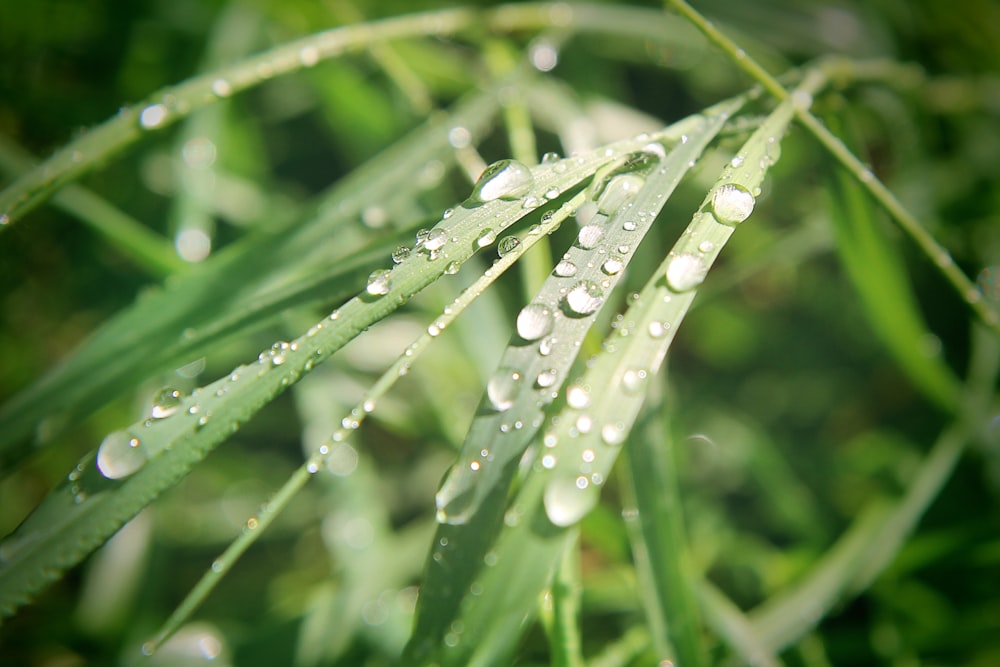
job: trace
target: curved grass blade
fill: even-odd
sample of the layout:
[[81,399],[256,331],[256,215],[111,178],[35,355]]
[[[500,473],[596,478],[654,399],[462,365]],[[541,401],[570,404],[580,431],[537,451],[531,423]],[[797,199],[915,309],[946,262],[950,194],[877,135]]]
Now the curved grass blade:
[[529,249],[554,230],[579,207],[585,197],[583,193],[579,193],[543,221],[538,230],[530,230],[523,235],[515,248],[501,257],[476,281],[462,292],[428,328],[377,380],[331,435],[279,490],[254,519],[261,530],[248,531],[233,541],[176,609],[147,647],[152,650],[161,645],[181,627],[243,553],[249,548],[304,485],[309,476],[319,471],[323,465],[340,455],[346,442],[376,408],[378,402],[410,367],[435,338],[443,331],[479,296]]
[[[932,262],[959,296],[984,323],[996,332],[1000,333],[1000,313],[996,306],[985,301],[976,286],[955,263],[949,252],[938,242],[902,204],[890,190],[846,147],[842,141],[809,112],[809,104],[798,104],[796,111],[797,119],[879,204]],[[748,74],[777,100],[786,100],[790,95],[782,85],[742,49],[737,46],[684,0],[667,0],[667,4],[675,9],[731,58],[734,64]],[[826,73],[830,78],[851,80],[858,68],[849,60],[831,59],[822,64]],[[899,69],[892,69],[891,75],[899,75]]]
[[[362,331],[406,302],[411,296],[461,264],[502,230],[534,210],[524,203],[533,199],[541,203],[546,192],[570,189],[608,160],[603,150],[532,170],[512,161],[501,161],[485,172],[467,201],[449,213],[421,239],[415,250],[392,269],[373,273],[365,290],[293,342],[278,341],[253,364],[235,369],[230,375],[200,389],[185,399],[170,395],[170,408],[108,436],[97,454],[88,456],[4,544],[0,581],[0,615],[7,615],[65,569],[79,561],[234,431],[274,397]],[[610,147],[613,152],[638,150],[645,142],[632,139]]]
[[240,320],[240,312],[257,306],[262,292],[278,293],[296,280],[308,280],[326,273],[353,252],[360,239],[343,228],[372,201],[385,201],[415,189],[414,176],[430,160],[448,161],[452,153],[447,134],[452,126],[462,125],[475,137],[487,126],[497,107],[495,91],[491,89],[465,100],[446,118],[432,120],[333,186],[302,223],[291,227],[285,224],[218,253],[158,291],[146,295],[103,326],[66,361],[0,407],[0,466],[8,466],[26,453],[26,440],[33,435],[39,444],[128,387],[157,372],[189,362],[199,344],[201,331],[224,328],[222,320]]
[[930,334],[917,306],[916,299],[899,258],[881,229],[871,200],[848,174],[840,171],[828,177],[826,191],[840,258],[850,280],[858,294],[872,328],[901,369],[928,399],[944,410],[954,412],[958,405],[960,384],[940,355],[929,355],[926,351],[926,342]]
[[[761,183],[768,167],[777,159],[778,141],[794,114],[793,101],[780,104],[727,167],[660,268],[626,312],[617,332],[607,339],[602,352],[593,359],[583,376],[565,389],[566,404],[554,418],[522,486],[503,517],[504,526],[495,541],[480,534],[468,535],[468,543],[482,550],[469,552],[464,542],[436,542],[424,587],[446,572],[450,580],[436,583],[443,591],[425,590],[435,596],[433,605],[422,601],[423,614],[440,613],[445,629],[456,620],[464,630],[456,642],[446,640],[432,657],[443,665],[503,665],[533,612],[534,603],[569,543],[570,529],[596,504],[600,490],[645,398],[648,377],[659,369],[678,324],[692,302],[696,288],[736,226],[750,215],[754,201],[752,193]],[[416,633],[408,654],[414,664],[426,664],[436,638]],[[814,93],[825,80],[818,72],[805,78],[800,91]],[[503,511],[507,499],[497,494],[487,498],[482,510]],[[452,553],[462,550],[465,572]],[[451,567],[443,572],[440,562],[451,558]],[[422,615],[417,617],[417,633],[421,632]],[[459,610],[452,612],[458,596]],[[518,566],[529,561],[531,569]]]
[[668,38],[679,49],[700,49],[704,44],[685,22],[647,10],[610,9],[587,5],[579,6],[526,3],[522,5],[507,5],[483,12],[464,8],[440,10],[339,27],[289,42],[232,65],[215,70],[153,93],[142,103],[122,108],[115,117],[92,129],[59,150],[51,157],[0,192],[0,233],[64,185],[80,177],[129,147],[151,132],[162,130],[195,111],[276,77],[313,66],[324,60],[387,41],[408,37],[439,37],[454,34],[472,26],[485,25],[494,30],[511,32],[551,27],[641,35],[660,41]]
[[[577,239],[534,299],[519,313],[512,341],[488,384],[486,394],[457,461],[443,482],[437,498],[439,526],[419,602],[415,632],[406,654],[412,664],[425,664],[439,649],[459,606],[483,565],[483,557],[501,527],[508,489],[523,455],[541,424],[548,405],[555,399],[582,341],[638,243],[681,178],[728,119],[745,102],[742,97],[715,106],[704,115],[688,118],[671,127],[663,136],[677,139],[673,148],[644,178],[636,170],[654,155],[623,154],[596,174],[589,190],[595,214],[581,228]],[[446,661],[460,663],[467,655],[466,650],[446,651]],[[485,629],[466,624],[466,634],[477,635]]]

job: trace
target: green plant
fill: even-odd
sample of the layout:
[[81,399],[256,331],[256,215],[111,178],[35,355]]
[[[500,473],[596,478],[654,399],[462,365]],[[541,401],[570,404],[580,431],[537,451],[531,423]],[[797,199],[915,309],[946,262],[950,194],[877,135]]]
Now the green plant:
[[[972,127],[965,104],[989,118],[988,80],[938,78],[893,59],[825,56],[795,67],[746,34],[745,45],[768,69],[679,0],[671,12],[608,5],[528,4],[441,10],[366,22],[342,6],[340,28],[292,40],[248,58],[257,10],[229,4],[217,16],[202,74],[159,92],[71,142],[33,169],[13,145],[0,146],[5,169],[25,172],[0,193],[1,242],[33,243],[34,209],[49,198],[155,281],[52,369],[11,396],[0,410],[5,528],[27,517],[0,545],[0,611],[17,629],[28,603],[94,552],[77,602],[69,582],[42,605],[76,605],[81,630],[61,631],[64,643],[99,642],[98,654],[154,663],[185,660],[192,641],[203,658],[264,665],[294,657],[300,664],[650,664],[892,662],[923,654],[985,664],[1000,651],[981,618],[990,602],[959,588],[938,590],[925,574],[972,544],[979,551],[962,566],[995,561],[996,546],[971,517],[913,531],[975,441],[990,466],[998,350],[994,214],[973,207],[974,230],[941,224],[933,228],[982,278],[979,289],[921,222],[945,207],[949,193],[913,194],[913,182],[948,168],[972,177],[919,142],[931,116]],[[683,103],[651,90],[668,72],[636,77],[636,95],[675,106],[679,119],[666,126],[623,105],[588,106],[549,73],[557,62],[596,95],[615,90],[605,63],[649,58],[647,47],[669,64],[690,65],[676,74]],[[136,168],[123,153],[148,135],[164,137],[183,158],[166,159],[148,142],[144,183],[168,197],[121,196],[127,206],[169,219],[176,245],[75,182],[109,162],[93,185],[117,200],[115,181]],[[292,149],[310,150],[307,122],[318,123],[349,162],[391,137],[394,144],[348,173],[327,166],[310,201],[276,169]],[[11,656],[41,663],[44,642],[3,636]],[[685,351],[676,385],[666,383],[660,368],[677,334]],[[962,478],[995,506],[996,477],[969,471]],[[874,619],[853,611],[820,623],[862,592]],[[973,625],[966,645],[952,646],[940,626]],[[24,500],[39,482],[52,488],[29,514]],[[869,168],[848,146],[890,156]],[[996,179],[987,171],[974,183],[996,201]],[[946,593],[973,600],[971,612],[947,608]],[[242,224],[211,238],[215,218]],[[898,199],[876,173],[900,179]],[[213,627],[191,623],[201,604]],[[968,498],[944,505],[965,517]],[[305,160],[302,182],[324,163]],[[677,438],[703,432],[682,448]]]

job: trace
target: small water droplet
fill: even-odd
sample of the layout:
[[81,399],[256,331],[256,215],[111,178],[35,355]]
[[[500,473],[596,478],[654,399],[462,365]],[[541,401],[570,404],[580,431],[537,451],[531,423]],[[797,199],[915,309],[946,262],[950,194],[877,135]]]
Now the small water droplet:
[[501,239],[498,245],[497,251],[499,256],[502,257],[516,250],[520,247],[521,243],[520,239],[515,236],[508,236]]
[[716,189],[712,197],[712,206],[716,219],[723,224],[735,225],[747,219],[753,211],[755,203],[755,198],[744,186],[734,183],[726,183]]
[[140,112],[139,120],[142,127],[146,129],[154,129],[159,127],[164,124],[169,114],[167,107],[163,104],[154,104],[146,107]]
[[406,246],[401,245],[396,248],[391,254],[391,258],[394,264],[398,264],[404,261],[410,254],[410,249]]
[[491,229],[486,229],[480,233],[476,240],[476,244],[479,249],[490,245],[496,240],[496,233]]
[[604,273],[608,275],[616,275],[624,269],[624,261],[619,257],[611,257],[603,263],[601,268]]
[[457,261],[452,261],[445,267],[444,272],[447,275],[454,275],[458,273],[461,267],[461,263]]
[[623,222],[622,226],[623,230],[628,231],[635,231],[637,228],[637,223],[631,219],[627,221]]
[[558,198],[560,194],[560,190],[556,187],[551,187],[546,191],[544,195],[546,199],[551,200]]
[[582,227],[578,233],[577,244],[581,249],[592,249],[597,245],[603,236],[604,232],[603,228],[595,224],[589,224]]
[[170,416],[176,413],[180,407],[182,400],[182,394],[179,390],[168,387],[160,390],[154,395],[150,415],[154,419],[162,419]]
[[211,89],[214,94],[219,97],[222,98],[228,97],[232,92],[232,86],[227,80],[220,78],[213,81],[211,85]]
[[555,337],[550,336],[543,339],[539,342],[538,351],[540,356],[548,356],[552,352],[553,348],[557,341]]
[[110,479],[120,479],[131,475],[143,467],[148,459],[147,450],[142,447],[140,439],[125,431],[117,431],[106,436],[99,447],[96,462],[98,468],[102,475]]
[[586,477],[568,478],[557,475],[547,484],[544,493],[544,505],[547,517],[556,526],[567,527],[576,523],[590,510],[594,502],[591,497],[595,494],[585,493],[590,481]]
[[665,337],[670,326],[668,322],[654,320],[649,323],[648,328],[648,332],[651,337],[655,339],[659,339]]
[[390,291],[391,285],[391,272],[388,270],[376,270],[370,274],[367,281],[366,290],[367,293],[374,296],[381,296],[386,294]]
[[492,375],[487,384],[487,397],[492,407],[498,412],[506,411],[512,406],[519,390],[521,379],[520,373],[509,368],[501,367]]
[[551,309],[541,304],[534,303],[526,306],[519,312],[516,322],[516,331],[521,338],[526,341],[533,341],[549,334],[554,326],[554,315]]
[[567,388],[566,395],[567,404],[571,407],[577,409],[584,409],[590,405],[590,396],[588,391],[584,386],[578,385],[574,385]]
[[617,422],[615,423],[609,423],[603,426],[601,430],[601,438],[604,443],[610,446],[617,446],[624,442],[626,435],[624,424]]
[[622,377],[622,385],[626,394],[634,395],[642,392],[645,386],[646,380],[648,375],[646,370],[642,369],[631,368],[626,370]]
[[561,158],[559,154],[555,152],[546,152],[542,157],[541,164],[551,164],[559,161]]
[[600,308],[604,301],[603,292],[597,284],[587,280],[582,280],[575,284],[565,295],[563,301],[568,315],[583,316],[591,314]]
[[536,378],[536,385],[541,388],[547,388],[553,386],[556,382],[558,378],[558,369],[550,368],[540,372]]
[[712,252],[715,248],[715,244],[711,241],[706,241],[701,242],[698,246],[698,250],[701,252],[706,253]]
[[562,260],[555,266],[554,271],[555,275],[562,277],[573,277],[577,272],[577,265],[568,260]]
[[288,352],[291,351],[291,346],[288,342],[282,341],[277,341],[269,349],[266,354],[259,355],[258,360],[262,362],[268,362],[274,366],[280,366],[286,361]]
[[666,273],[666,280],[669,287],[676,292],[683,292],[691,290],[702,283],[707,273],[707,267],[701,258],[695,255],[686,253],[675,256],[668,265]]
[[534,184],[534,178],[529,168],[518,161],[509,159],[495,162],[486,169],[480,177],[473,189],[470,200],[474,202],[483,203],[498,199],[507,200],[516,200],[527,194]]

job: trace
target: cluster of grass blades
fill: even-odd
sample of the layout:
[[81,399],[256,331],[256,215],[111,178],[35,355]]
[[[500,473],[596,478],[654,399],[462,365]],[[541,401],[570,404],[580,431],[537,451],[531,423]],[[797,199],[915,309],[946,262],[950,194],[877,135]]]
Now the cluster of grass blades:
[[[887,599],[897,592],[940,605],[919,618],[958,619],[912,573],[979,536],[933,533],[922,542],[910,538],[974,442],[991,457],[989,420],[1000,370],[998,270],[978,256],[980,285],[970,281],[945,247],[850,148],[858,131],[844,101],[859,86],[914,88],[927,83],[919,70],[887,60],[815,59],[776,78],[682,0],[668,1],[668,11],[588,4],[514,4],[476,10],[452,9],[364,22],[345,5],[346,25],[282,44],[253,57],[242,37],[248,14],[238,7],[218,15],[206,72],[123,110],[36,165],[8,140],[0,143],[0,168],[13,176],[0,194],[0,243],[32,238],[36,216],[49,203],[80,221],[123,259],[161,283],[103,322],[62,361],[0,405],[0,500],[31,489],[41,478],[52,486],[29,512],[23,501],[4,515],[0,542],[0,653],[40,663],[42,652],[87,654],[25,633],[22,641],[5,631],[27,625],[37,605],[74,606],[79,633],[125,664],[561,665],[829,664],[837,659],[896,662],[922,648],[899,637],[906,623]],[[703,396],[685,401],[665,379],[663,365],[690,309],[703,302],[705,318],[689,346],[708,361],[702,373],[727,375],[781,327],[735,314],[712,303],[732,285],[763,307],[792,287],[767,282],[834,253],[843,271],[841,282],[856,290],[850,313],[860,364],[885,355],[892,388],[929,413],[915,429],[865,423],[869,412],[845,413],[826,436],[850,451],[796,458],[758,421]],[[387,148],[306,201],[255,187],[215,163],[226,123],[248,124],[229,107],[242,97],[277,88],[288,108],[316,104],[349,150],[354,121],[378,136],[378,104],[406,102],[412,128]],[[703,97],[712,77],[747,88],[664,126],[627,107],[587,107],[557,79],[562,48],[654,45],[694,73],[690,84]],[[80,182],[148,137],[173,136],[186,166],[174,167],[170,214],[177,253],[165,238]],[[818,379],[791,368],[788,379],[747,383],[748,406],[813,405],[814,421],[794,422],[784,406],[767,425],[789,441],[808,437],[857,368]],[[901,247],[913,249],[954,317],[962,320],[967,372],[938,348]],[[788,153],[818,181],[793,190],[794,176],[778,174],[791,191],[786,218],[802,218],[779,235],[767,230],[781,192],[770,187]],[[868,595],[881,616],[861,625],[871,634],[863,651],[853,628],[840,646],[834,617],[858,595]],[[214,218],[238,218],[249,229],[209,254]],[[67,573],[84,572],[79,599],[63,605]],[[385,78],[376,87],[360,84],[357,57]],[[345,89],[373,103],[355,112],[340,102]],[[802,363],[799,324],[788,345],[790,363]],[[996,542],[984,541],[978,563],[996,562]],[[726,259],[731,237],[759,236]],[[1000,646],[975,647],[965,657],[1000,656]],[[59,481],[45,471],[79,457]],[[251,196],[266,222],[237,206]],[[726,515],[749,488],[760,497]],[[300,451],[276,453],[271,445],[302,442]],[[894,586],[870,593],[890,568]],[[758,512],[758,534],[738,524]],[[717,492],[696,489],[715,476]]]

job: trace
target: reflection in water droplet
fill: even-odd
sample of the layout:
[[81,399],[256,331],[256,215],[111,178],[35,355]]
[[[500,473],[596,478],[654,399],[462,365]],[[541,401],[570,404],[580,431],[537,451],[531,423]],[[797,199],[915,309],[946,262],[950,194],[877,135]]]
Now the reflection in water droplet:
[[516,331],[521,338],[527,341],[533,341],[549,334],[554,326],[554,316],[550,308],[538,303],[525,306],[518,315],[516,322]]
[[685,253],[674,257],[669,263],[666,273],[666,280],[669,287],[676,292],[683,292],[693,289],[702,283],[707,273],[708,268],[700,257]]
[[499,256],[502,257],[516,250],[520,247],[521,243],[520,239],[515,236],[508,236],[503,238],[502,238],[498,244],[497,251]]
[[431,252],[437,251],[443,247],[447,240],[447,233],[444,229],[436,228],[429,231],[423,242],[423,248]]
[[386,294],[390,291],[391,285],[391,272],[388,270],[376,270],[369,275],[366,287],[366,292],[371,295],[376,296],[381,296]]
[[496,239],[496,233],[491,229],[486,229],[480,233],[476,240],[477,247],[482,248],[491,245]]
[[110,479],[120,479],[132,475],[142,467],[148,459],[146,450],[142,447],[139,439],[125,431],[116,431],[105,437],[99,448],[96,461],[98,468],[102,475]]
[[498,199],[507,200],[516,200],[527,194],[534,184],[534,178],[529,168],[518,161],[509,159],[496,162],[489,166],[482,174],[474,187],[469,199],[473,202],[484,203]]
[[603,263],[601,268],[604,273],[608,275],[616,275],[624,269],[624,261],[619,257],[611,257]]
[[521,379],[520,373],[509,368],[500,367],[490,378],[487,385],[487,398],[494,409],[499,412],[505,411],[512,406],[517,395]]
[[398,264],[405,260],[410,254],[410,249],[406,246],[399,246],[392,252],[391,257],[393,263]]
[[747,219],[752,212],[755,204],[754,196],[743,186],[735,183],[726,183],[716,189],[712,198],[712,206],[716,219],[723,224],[735,225]]

